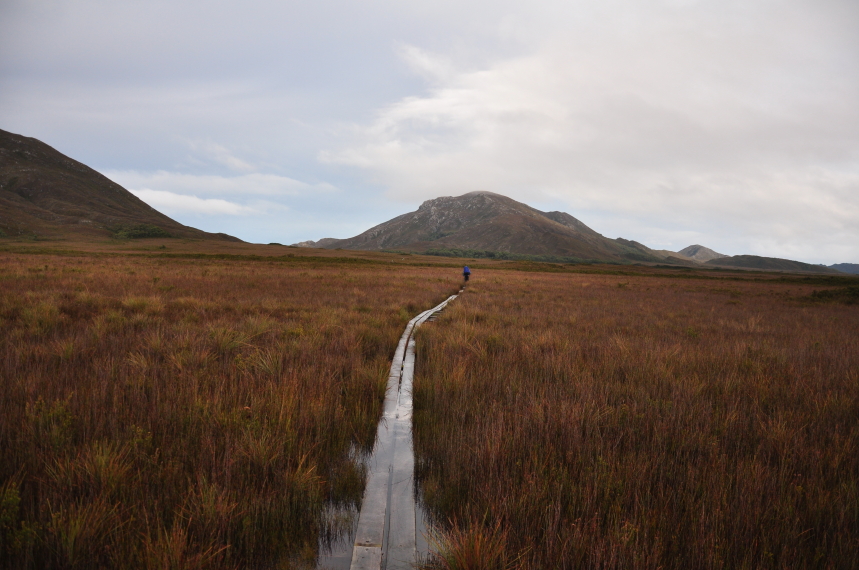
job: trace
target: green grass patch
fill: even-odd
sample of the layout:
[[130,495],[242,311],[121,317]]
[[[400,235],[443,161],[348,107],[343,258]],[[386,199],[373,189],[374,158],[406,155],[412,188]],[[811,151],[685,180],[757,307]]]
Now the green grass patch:
[[594,260],[588,260],[571,256],[521,254],[508,252],[499,251],[464,249],[453,248],[449,249],[439,248],[435,248],[426,250],[425,254],[433,256],[466,258],[517,261],[524,261],[573,264],[594,262]]
[[161,227],[150,224],[125,224],[113,228],[113,237],[117,239],[131,239],[154,238],[169,238],[174,237]]

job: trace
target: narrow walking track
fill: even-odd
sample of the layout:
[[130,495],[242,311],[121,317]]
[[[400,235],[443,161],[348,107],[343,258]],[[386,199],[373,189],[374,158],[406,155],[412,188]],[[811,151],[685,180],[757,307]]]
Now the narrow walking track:
[[382,420],[379,424],[375,446],[368,464],[369,473],[359,518],[350,570],[412,570],[416,555],[416,514],[414,496],[414,459],[411,434],[412,386],[415,358],[415,344],[413,333],[417,327],[444,309],[458,295],[452,295],[439,305],[418,315],[409,322],[400,340],[394,356],[388,380]]

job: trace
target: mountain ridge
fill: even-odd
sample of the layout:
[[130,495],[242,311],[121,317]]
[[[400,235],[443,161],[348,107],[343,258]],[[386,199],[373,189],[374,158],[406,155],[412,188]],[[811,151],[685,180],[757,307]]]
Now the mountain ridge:
[[485,256],[503,257],[509,255],[539,258],[605,262],[638,262],[684,266],[757,270],[835,273],[835,269],[788,260],[755,256],[728,256],[696,243],[676,252],[652,249],[639,242],[622,238],[608,239],[568,213],[558,211],[544,212],[500,194],[479,190],[458,196],[445,196],[424,201],[416,211],[406,213],[379,224],[351,238],[342,239],[326,238],[294,244],[303,247],[317,247],[326,249],[401,250],[438,255],[451,255],[457,252],[476,252]]
[[829,266],[829,268],[834,269],[841,272],[849,274],[854,274],[859,275],[859,264],[853,263],[840,263],[838,264],[834,264]]
[[336,240],[328,237],[313,243],[316,247],[367,250],[400,249],[423,252],[433,249],[459,249],[484,250],[531,255],[554,255],[585,260],[658,262],[664,260],[647,248],[636,247],[635,242],[606,238],[569,214],[562,212],[544,212],[500,194],[484,191],[476,191],[457,196],[446,196],[424,201],[416,211],[403,214],[373,227],[351,238]]
[[[699,244],[691,245],[677,252],[652,249],[634,240],[607,238],[568,213],[559,211],[544,212],[500,194],[476,190],[459,196],[445,196],[424,201],[416,211],[403,214],[348,239],[327,238],[293,244],[302,247],[369,250],[395,249],[446,255],[455,250],[578,261],[663,263],[681,266],[832,273],[859,273],[859,264],[814,265],[790,260],[749,255],[727,256]],[[219,233],[210,233],[186,226],[159,212],[105,176],[36,139],[0,130],[0,238],[29,236],[51,238],[73,236],[88,238],[176,237],[241,242],[238,238]]]
[[775,271],[802,272],[809,272],[833,274],[838,274],[843,272],[825,266],[809,264],[802,262],[791,260],[751,255],[737,255],[728,257],[713,259],[706,262],[705,265],[710,266],[749,269]]
[[225,234],[210,233],[183,225],[153,208],[122,187],[91,168],[61,153],[52,147],[37,139],[0,130],[0,231],[10,237],[23,236],[56,237],[78,236],[92,238],[101,237],[146,235],[219,240],[242,241]]

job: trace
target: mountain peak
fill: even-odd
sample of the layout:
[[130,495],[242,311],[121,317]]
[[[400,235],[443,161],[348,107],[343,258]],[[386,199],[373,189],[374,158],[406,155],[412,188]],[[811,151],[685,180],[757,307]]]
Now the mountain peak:
[[374,250],[385,249],[407,249],[415,251],[425,251],[431,249],[465,249],[504,252],[531,255],[546,255],[594,260],[612,260],[633,259],[658,261],[648,253],[647,248],[635,248],[604,237],[565,212],[543,212],[503,195],[487,191],[475,191],[458,196],[445,196],[424,201],[418,209],[378,225],[355,237],[328,243],[324,247],[333,248]]
[[685,256],[700,262],[704,263],[711,260],[729,257],[729,256],[716,252],[713,250],[703,246],[696,244],[695,245],[691,245],[679,251],[678,253]]
[[529,208],[529,207],[500,194],[486,191],[475,191],[457,196],[444,196],[424,201],[419,208],[419,210],[431,207],[437,207],[452,204],[480,204],[503,203],[517,204],[524,207]]

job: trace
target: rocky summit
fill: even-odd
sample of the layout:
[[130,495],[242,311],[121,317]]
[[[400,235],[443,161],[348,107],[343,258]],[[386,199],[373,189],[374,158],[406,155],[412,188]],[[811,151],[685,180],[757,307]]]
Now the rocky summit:
[[555,256],[589,260],[612,261],[632,260],[647,261],[664,261],[664,257],[656,254],[637,242],[609,239],[596,232],[574,217],[564,212],[543,212],[505,196],[485,191],[477,191],[454,197],[442,197],[426,201],[414,212],[407,213],[380,224],[352,238],[339,240],[324,239],[314,243],[317,247],[368,250],[405,250],[419,252],[435,250],[468,250],[502,252],[538,256]]

